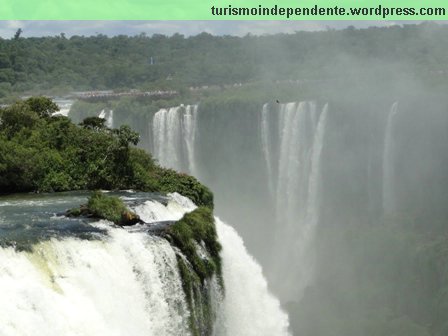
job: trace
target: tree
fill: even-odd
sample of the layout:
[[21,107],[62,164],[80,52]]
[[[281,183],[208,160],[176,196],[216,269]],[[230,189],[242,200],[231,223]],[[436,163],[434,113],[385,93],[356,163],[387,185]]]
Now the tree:
[[130,127],[126,125],[122,125],[119,129],[114,130],[114,132],[117,136],[118,137],[119,145],[121,148],[128,148],[130,144],[137,145],[139,141],[139,134],[131,129]]
[[19,131],[24,128],[29,129],[33,128],[38,121],[38,117],[35,112],[31,111],[28,105],[24,104],[21,102],[12,105],[0,111],[0,131],[4,133],[7,137],[9,139],[15,135]]
[[20,27],[16,32],[14,36],[14,40],[18,40],[19,39],[21,34],[23,31]]
[[32,97],[25,100],[25,104],[29,106],[31,110],[38,114],[39,117],[44,118],[50,117],[55,112],[59,111],[59,108],[56,103],[53,102],[50,98],[46,98],[46,97],[41,96],[39,97]]
[[98,117],[87,117],[89,118],[85,118],[79,125],[83,127],[83,128],[95,130],[97,131],[105,129],[106,127],[105,125],[106,119]]

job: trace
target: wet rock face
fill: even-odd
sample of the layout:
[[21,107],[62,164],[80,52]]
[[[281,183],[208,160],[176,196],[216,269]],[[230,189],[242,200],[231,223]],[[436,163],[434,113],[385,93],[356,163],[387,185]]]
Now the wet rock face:
[[129,226],[141,223],[143,223],[139,216],[131,211],[126,211],[121,213],[121,220],[119,223],[115,223],[118,225],[123,226]]

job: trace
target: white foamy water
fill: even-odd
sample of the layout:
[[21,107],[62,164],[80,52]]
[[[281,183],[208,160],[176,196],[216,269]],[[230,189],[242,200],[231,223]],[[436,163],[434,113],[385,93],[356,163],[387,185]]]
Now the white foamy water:
[[287,314],[281,310],[279,301],[268,290],[267,281],[263,275],[261,267],[247,251],[241,238],[233,228],[216,218],[216,225],[220,243],[222,244],[223,274],[226,291],[220,308],[223,315],[221,322],[221,330],[217,330],[217,335],[240,336],[284,336],[289,335],[288,330],[289,323]]
[[[31,252],[17,251],[12,248],[0,248],[0,284],[2,291],[0,298],[0,335],[5,336],[135,336],[190,336],[189,323],[190,314],[178,269],[175,249],[165,239],[147,234],[144,230],[118,228],[107,221],[98,221],[92,225],[107,230],[107,235],[100,240],[83,240],[72,237],[56,238],[35,244]],[[288,320],[286,314],[281,311],[278,300],[269,293],[261,268],[247,252],[241,239],[233,228],[216,219],[219,239],[223,247],[222,254],[225,295],[221,295],[215,280],[210,281],[212,304],[217,313],[216,329],[213,334],[218,336],[287,335]],[[174,220],[197,207],[188,199],[175,193],[169,195],[166,205],[153,201],[144,203],[136,208],[141,216],[148,215],[153,221]],[[207,253],[200,249],[199,255]]]
[[9,248],[0,250],[0,284],[5,292],[0,298],[0,330],[2,335],[31,335],[35,336],[64,335],[189,335],[187,323],[188,313],[174,252],[167,241],[149,236],[143,233],[129,233],[123,229],[109,228],[110,237],[104,241],[88,241],[71,238],[60,240],[53,239],[36,246],[33,253],[18,253]]
[[185,197],[177,193],[168,194],[169,199],[166,205],[156,201],[147,201],[142,205],[140,205],[134,208],[135,211],[145,223],[150,223],[162,221],[173,221],[181,219],[185,213],[193,211],[196,207],[196,206],[192,201]]

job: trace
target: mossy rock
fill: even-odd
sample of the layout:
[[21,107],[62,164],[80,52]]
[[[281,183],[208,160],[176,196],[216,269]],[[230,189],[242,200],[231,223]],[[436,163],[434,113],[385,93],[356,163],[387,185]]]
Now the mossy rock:
[[220,251],[221,247],[217,236],[213,214],[211,209],[207,207],[200,207],[192,212],[184,215],[184,217],[169,227],[165,233],[170,242],[180,250],[177,254],[177,262],[183,288],[187,301],[190,313],[189,322],[191,334],[195,336],[206,335],[211,335],[213,330],[213,326],[216,316],[212,303],[212,297],[210,285],[216,275],[221,291],[225,290],[222,278]]
[[131,211],[127,210],[127,211],[121,213],[121,220],[119,224],[119,225],[123,226],[127,226],[134,225],[140,223],[142,223],[142,221],[138,215]]
[[108,196],[99,191],[95,191],[89,199],[87,204],[82,205],[78,208],[71,209],[66,212],[66,216],[73,217],[77,217],[81,216],[85,217],[108,220],[120,226],[128,226],[143,222],[139,217],[139,216],[128,209],[120,198],[115,196]]
[[[216,275],[221,278],[221,259],[219,254],[221,250],[221,246],[218,240],[213,214],[210,208],[204,206],[198,208],[191,212],[184,215],[184,217],[167,229],[167,234],[174,245],[179,248],[190,263],[202,282],[206,279]],[[203,258],[198,255],[197,248],[197,244],[204,246],[210,258]]]

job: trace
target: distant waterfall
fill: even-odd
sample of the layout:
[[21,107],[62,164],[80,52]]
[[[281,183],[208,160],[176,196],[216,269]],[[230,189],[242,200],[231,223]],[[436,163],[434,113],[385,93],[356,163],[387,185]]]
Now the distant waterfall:
[[191,173],[195,172],[194,142],[196,137],[197,105],[190,105],[173,107],[167,109],[162,109],[155,113],[152,122],[152,138],[153,148],[152,152],[161,165],[167,167],[182,171],[187,171]]
[[328,103],[324,107],[318,122],[314,137],[311,155],[311,167],[309,175],[308,190],[308,198],[306,215],[307,223],[310,227],[314,227],[317,223],[319,216],[319,207],[320,201],[319,197],[320,177],[320,169],[321,155],[323,147],[324,136],[326,125],[328,109]]
[[113,110],[110,110],[108,115],[106,119],[106,125],[108,128],[112,128],[114,127],[113,118]]
[[268,113],[276,114],[278,119],[278,139],[276,139],[278,156],[277,161],[267,150],[263,151],[266,159],[269,178],[275,186],[276,222],[279,227],[275,240],[274,253],[275,258],[272,262],[271,274],[275,274],[273,286],[285,301],[294,293],[293,297],[297,298],[308,283],[312,270],[312,256],[309,251],[319,217],[320,197],[319,198],[321,159],[328,109],[325,104],[319,116],[315,102],[301,102],[281,104],[278,109],[268,110],[266,104],[263,108],[261,122],[262,148],[271,148],[265,144],[272,140],[264,134],[273,133],[266,123]]
[[101,118],[105,119],[105,123],[106,127],[111,128],[113,128],[113,110],[107,110],[103,109],[99,114],[98,117]]
[[68,116],[72,105],[73,105],[73,100],[57,98],[53,99],[53,100],[55,104],[56,103],[59,108],[59,111],[54,113],[53,114],[53,115],[57,115]]
[[198,105],[186,105],[184,117],[183,115],[184,126],[183,130],[185,135],[185,139],[188,161],[188,166],[190,174],[196,175],[195,156],[195,145],[197,121]]
[[392,106],[388,115],[385,132],[383,158],[383,170],[382,189],[383,187],[382,196],[383,212],[385,215],[393,213],[396,209],[395,202],[395,184],[394,186],[395,178],[395,121],[398,110],[398,104],[396,101]]
[[270,145],[271,145],[271,138],[270,140],[271,135],[269,129],[269,125],[268,104],[264,104],[262,108],[261,123],[261,139],[263,152],[266,163],[267,170],[268,182],[269,191],[273,194],[274,188],[273,182],[272,178],[273,176],[272,165],[272,161]]
[[159,110],[154,116],[153,126],[154,138],[154,153],[160,164],[167,167],[174,168],[180,167],[180,119],[178,113],[180,107],[173,107],[168,110],[164,109]]

